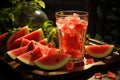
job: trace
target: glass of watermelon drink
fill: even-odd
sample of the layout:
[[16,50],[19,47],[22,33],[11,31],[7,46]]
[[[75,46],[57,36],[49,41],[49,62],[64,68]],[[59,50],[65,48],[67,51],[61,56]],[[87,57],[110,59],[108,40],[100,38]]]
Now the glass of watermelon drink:
[[60,53],[70,54],[71,56],[71,60],[76,62],[80,61],[81,62],[83,60],[85,52],[85,38],[87,29],[88,21],[88,17],[89,13],[84,11],[67,10],[66,10],[64,11],[59,11],[55,13],[56,21],[57,28],[58,32],[59,44]]

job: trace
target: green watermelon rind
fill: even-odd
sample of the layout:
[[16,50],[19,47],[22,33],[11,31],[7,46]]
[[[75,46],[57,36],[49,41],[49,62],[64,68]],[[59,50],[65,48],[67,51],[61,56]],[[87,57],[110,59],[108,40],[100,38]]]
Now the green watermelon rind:
[[62,67],[68,62],[69,62],[69,61],[71,57],[69,54],[65,59],[58,64],[52,66],[40,64],[39,61],[39,59],[38,59],[35,61],[34,62],[35,65],[40,68],[46,70],[54,70],[58,69]]
[[16,56],[12,54],[10,53],[12,52],[7,52],[8,56],[14,60],[16,59]]
[[[29,34],[26,35],[21,38],[24,38],[30,40],[32,39],[28,39],[31,37],[28,36],[32,36],[30,35],[35,33],[36,34],[37,34],[37,37],[39,32],[39,40],[45,39],[44,38],[44,34],[42,28],[40,28],[34,31]],[[37,33],[36,33],[36,32],[37,32]]]
[[[22,30],[20,30],[10,36],[7,42],[8,45],[9,43],[14,41],[16,39],[13,37],[17,36],[19,38],[17,35],[19,32],[20,31]],[[29,31],[29,28],[30,27],[26,26],[22,28],[20,28],[24,30],[26,36],[27,33],[28,35]],[[21,35],[20,37],[25,36],[23,35]]]
[[44,33],[42,29],[42,28],[39,29],[41,34],[41,39],[40,40],[44,39],[45,38]]
[[23,63],[27,65],[34,66],[35,66],[33,62],[31,62],[26,59],[24,58],[26,57],[22,57],[26,55],[27,55],[31,57],[32,57],[32,55],[28,55],[33,51],[30,51],[17,57],[18,60]]
[[[12,50],[6,52],[6,54],[12,59],[14,60],[18,57],[15,55],[14,54],[13,52],[16,50],[21,49],[19,48],[23,49],[22,48],[26,50],[26,47],[22,47]],[[24,52],[24,51],[23,50],[23,52]],[[22,53],[21,52],[21,54],[22,54]]]
[[[39,29],[32,32],[21,37],[17,39],[11,43],[7,44],[7,50],[15,49],[16,47],[12,45],[16,45],[17,47],[18,48],[21,44],[22,39],[24,38],[30,40],[35,40],[35,42],[37,38],[37,41],[44,39],[44,34],[42,28],[39,28]],[[29,36],[31,36],[32,34],[32,37]],[[35,35],[33,35],[33,34],[34,34]],[[37,36],[37,37],[36,38],[36,36]]]
[[95,58],[103,58],[107,56],[112,52],[114,45],[109,45],[109,49],[105,52],[103,53],[99,53],[99,54],[91,52],[88,48],[89,48],[89,44],[88,46],[85,46],[85,51],[86,49],[87,54]]

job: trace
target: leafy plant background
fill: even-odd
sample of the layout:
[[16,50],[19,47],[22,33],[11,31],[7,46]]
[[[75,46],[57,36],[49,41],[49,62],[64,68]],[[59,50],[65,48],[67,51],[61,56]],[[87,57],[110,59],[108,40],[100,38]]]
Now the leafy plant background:
[[1,25],[0,30],[1,34],[2,33],[6,31],[10,28],[14,28],[15,17],[14,17],[16,13],[20,11],[21,8],[23,8],[23,6],[21,6],[27,2],[34,2],[36,4],[36,8],[42,9],[43,7],[45,10],[45,5],[44,1],[40,0],[9,0],[9,2],[13,5],[11,7],[3,8],[0,10],[0,27]]

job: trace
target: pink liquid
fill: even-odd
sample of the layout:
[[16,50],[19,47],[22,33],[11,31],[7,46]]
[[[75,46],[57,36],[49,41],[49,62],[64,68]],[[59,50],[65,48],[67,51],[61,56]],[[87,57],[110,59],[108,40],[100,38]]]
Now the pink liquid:
[[87,27],[88,22],[84,20],[80,19],[80,17],[76,14],[72,14],[74,15],[63,18],[59,18],[56,22],[58,29],[59,42],[59,46],[61,53],[70,54],[72,58],[82,58],[84,56],[84,52],[85,38]]

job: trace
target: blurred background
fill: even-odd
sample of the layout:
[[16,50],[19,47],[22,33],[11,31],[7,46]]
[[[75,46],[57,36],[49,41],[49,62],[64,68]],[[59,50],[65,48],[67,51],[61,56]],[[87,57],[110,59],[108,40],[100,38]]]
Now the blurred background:
[[100,37],[98,38],[105,39],[103,40],[109,43],[117,44],[120,43],[120,1],[118,0],[45,0],[46,6],[46,7],[45,11],[47,15],[48,15],[50,19],[54,20],[55,19],[54,14],[56,11],[63,10],[81,10],[88,11],[89,13],[89,21],[88,30],[88,34],[90,34],[93,39],[97,34]]
[[[42,10],[47,14],[47,15],[49,19],[55,21],[55,16],[54,16],[56,11],[63,10],[81,10],[88,11],[89,13],[89,21],[88,30],[87,34],[88,32],[93,39],[97,34],[98,38],[102,39],[106,42],[114,44],[120,44],[120,25],[119,27],[120,23],[120,0],[42,0],[45,2],[46,8]],[[4,4],[5,5],[1,5],[1,9],[6,7],[10,7],[11,5],[8,0],[1,0],[0,3],[0,4]]]

